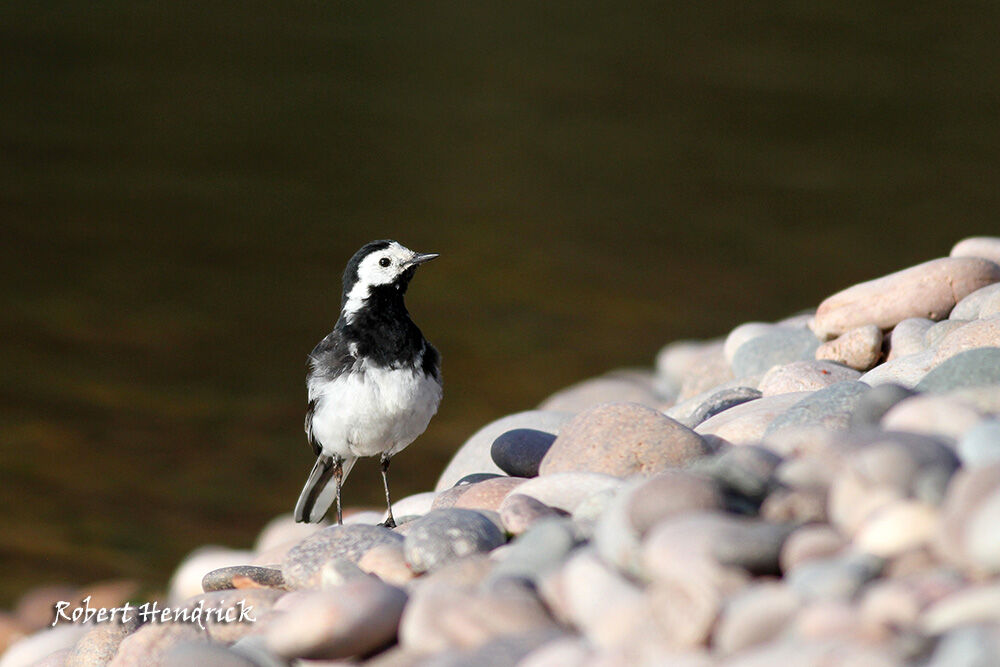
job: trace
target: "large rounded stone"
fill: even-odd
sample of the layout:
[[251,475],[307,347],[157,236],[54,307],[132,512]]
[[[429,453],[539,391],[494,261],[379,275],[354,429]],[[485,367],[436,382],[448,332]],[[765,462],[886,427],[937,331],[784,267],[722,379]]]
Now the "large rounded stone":
[[413,571],[418,573],[434,569],[457,558],[479,552],[487,552],[505,543],[505,538],[497,524],[479,512],[473,510],[451,508],[435,510],[412,522],[404,542],[404,554],[407,563]]
[[643,482],[629,495],[626,510],[628,519],[631,525],[640,536],[644,535],[663,519],[690,511],[711,510],[721,510],[724,505],[724,498],[717,485],[705,477],[678,470],[673,470],[658,474]]
[[349,582],[328,591],[308,593],[291,608],[269,624],[266,637],[267,647],[276,654],[285,658],[333,659],[367,654],[392,642],[396,635],[397,629],[408,596],[404,591],[372,577],[364,577]]
[[686,465],[696,458],[710,452],[702,438],[686,427],[647,407],[630,403],[610,403],[592,408],[578,415],[565,425],[542,461],[539,470],[542,475],[560,472],[582,471],[602,473],[622,477],[634,474],[648,474]]
[[959,242],[951,249],[950,256],[955,257],[977,257],[987,259],[1000,264],[1000,237],[983,236],[967,237]]
[[764,643],[780,635],[786,628],[800,604],[799,597],[786,586],[769,582],[750,587],[728,600],[713,633],[712,646],[723,655],[734,654],[750,646]]
[[498,477],[467,485],[467,489],[457,498],[452,506],[458,508],[498,512],[503,499],[526,480],[522,478],[504,477]]
[[763,396],[775,395],[786,393],[818,390],[839,382],[859,379],[861,374],[857,371],[835,362],[818,360],[804,360],[773,367],[763,377],[758,387]]
[[884,330],[890,329],[906,318],[921,317],[936,320],[946,318],[956,303],[969,294],[987,285],[1000,281],[1000,266],[993,262],[978,258],[940,258],[867,282],[858,284],[829,297],[820,304],[812,324],[817,335],[823,338],[838,336],[855,327],[873,324]]
[[335,558],[340,558],[356,563],[364,553],[376,545],[386,543],[402,543],[403,537],[384,527],[371,525],[337,525],[328,527],[306,539],[290,550],[282,565],[282,571],[287,586],[291,589],[316,588],[320,587],[322,567],[326,562]]
[[980,413],[968,404],[951,395],[943,394],[921,394],[904,399],[887,411],[881,421],[882,428],[889,431],[904,431],[942,437],[950,441],[955,441],[976,424],[982,420]]
[[803,328],[797,329],[782,327],[777,327],[768,333],[751,339],[739,347],[734,354],[732,362],[733,374],[739,378],[763,374],[769,371],[772,367],[797,361],[814,359],[816,350],[820,343],[816,336],[808,329]]
[[865,325],[846,332],[835,339],[822,344],[816,350],[816,359],[832,361],[860,371],[865,371],[875,366],[882,354],[883,333],[876,325]]
[[514,429],[527,428],[557,435],[561,426],[571,417],[573,413],[533,410],[506,416],[482,427],[461,446],[440,476],[434,490],[438,492],[450,488],[464,476],[474,473],[486,473],[503,474],[503,470],[496,465],[491,457],[491,449],[494,442],[499,436]]
[[863,395],[857,403],[850,418],[850,426],[856,428],[869,428],[877,426],[881,423],[882,418],[893,406],[915,394],[913,390],[898,384],[888,383],[875,386]]
[[491,457],[498,467],[506,473],[514,477],[532,478],[538,475],[541,461],[557,437],[553,434],[533,429],[525,429],[521,428],[508,431],[500,435],[491,446]]
[[280,570],[256,566],[241,565],[221,568],[208,573],[203,577],[202,586],[205,592],[234,589],[249,588],[270,588],[285,589],[284,579]]
[[959,388],[992,385],[1000,383],[1000,348],[994,347],[965,350],[948,359],[927,373],[915,388],[919,391],[942,392]]
[[905,387],[914,388],[933,366],[933,360],[936,350],[928,349],[923,351],[890,360],[875,367],[861,376],[858,380],[872,386],[889,383],[898,384]]

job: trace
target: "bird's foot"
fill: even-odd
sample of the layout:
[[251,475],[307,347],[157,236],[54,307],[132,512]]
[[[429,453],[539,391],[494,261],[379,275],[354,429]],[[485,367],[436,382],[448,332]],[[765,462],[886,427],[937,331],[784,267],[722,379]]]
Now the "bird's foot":
[[390,516],[383,522],[379,524],[387,528],[395,528],[397,525],[393,517]]

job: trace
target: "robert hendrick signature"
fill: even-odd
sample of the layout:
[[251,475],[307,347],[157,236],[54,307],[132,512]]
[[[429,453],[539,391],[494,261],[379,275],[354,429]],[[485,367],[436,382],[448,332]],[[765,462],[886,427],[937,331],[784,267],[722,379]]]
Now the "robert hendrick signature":
[[206,607],[203,599],[193,606],[176,608],[162,607],[156,602],[147,602],[140,605],[132,605],[127,602],[119,607],[90,607],[91,595],[81,599],[82,604],[67,612],[72,602],[58,601],[54,607],[55,617],[50,628],[63,621],[76,624],[93,622],[100,623],[115,622],[128,623],[134,618],[138,619],[139,624],[172,622],[195,623],[204,631],[206,623],[256,622],[256,618],[252,615],[253,607],[241,600],[230,606]]

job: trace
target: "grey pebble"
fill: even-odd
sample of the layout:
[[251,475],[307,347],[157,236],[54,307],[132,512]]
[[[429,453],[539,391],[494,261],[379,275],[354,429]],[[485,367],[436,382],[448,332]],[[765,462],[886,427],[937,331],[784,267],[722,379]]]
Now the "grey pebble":
[[960,388],[1000,384],[1000,348],[988,347],[967,350],[947,359],[928,372],[916,386],[917,391],[942,392]]
[[732,360],[733,374],[737,377],[753,376],[765,373],[773,366],[786,364],[795,361],[813,359],[820,342],[813,332],[807,329],[776,328],[769,332],[749,340],[737,349]]
[[876,556],[853,553],[825,559],[815,559],[800,564],[785,575],[785,581],[795,592],[808,599],[849,599],[867,583],[880,575],[884,566],[884,561]]
[[487,580],[493,580],[508,577],[518,578],[534,582],[547,572],[561,564],[580,540],[579,533],[572,520],[565,518],[546,518],[538,521],[510,544],[503,560],[494,567]]
[[790,427],[818,427],[830,430],[842,430],[848,427],[851,415],[863,396],[872,389],[869,385],[858,381],[844,381],[816,391],[793,405],[770,423],[765,432],[765,437]]
[[796,526],[789,524],[780,524],[763,521],[748,521],[731,527],[731,538],[714,542],[712,546],[712,555],[721,565],[742,568],[756,576],[780,574],[779,559],[784,542]]
[[495,522],[478,511],[455,508],[434,510],[411,523],[403,544],[405,561],[413,571],[419,573],[434,569],[457,558],[479,552],[487,552],[505,543],[505,537]]
[[765,447],[753,445],[743,445],[730,448],[717,456],[704,458],[690,466],[690,471],[703,475],[714,481],[727,497],[738,496],[746,499],[758,507],[775,485],[774,474],[783,458]]
[[914,390],[895,383],[887,383],[875,386],[869,391],[864,393],[858,401],[850,417],[850,427],[855,428],[877,427],[881,421],[882,417],[896,404],[905,399],[916,394]]
[[1000,419],[989,419],[981,422],[974,426],[965,433],[957,445],[957,451],[964,465],[968,467],[975,467],[992,464],[1000,461]]
[[543,458],[557,437],[553,434],[535,429],[521,428],[508,431],[500,435],[493,443],[491,449],[491,457],[498,467],[510,476],[530,478],[538,476],[539,466]]

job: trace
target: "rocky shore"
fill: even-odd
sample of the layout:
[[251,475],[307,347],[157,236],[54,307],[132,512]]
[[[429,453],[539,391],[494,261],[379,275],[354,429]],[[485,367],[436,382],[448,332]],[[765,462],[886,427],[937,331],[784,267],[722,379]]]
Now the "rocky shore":
[[[396,530],[379,527],[380,513],[350,511],[343,526],[303,526],[279,516],[262,530],[252,550],[205,548],[190,555],[174,574],[167,599],[156,602],[182,620],[142,617],[98,623],[51,623],[54,600],[83,598],[81,591],[36,591],[17,611],[0,616],[0,645],[9,644],[0,665],[257,666],[360,664],[380,667],[514,665],[529,667],[658,665],[750,667],[781,666],[1000,665],[1000,237],[960,241],[946,256],[846,289],[825,299],[816,310],[775,323],[745,322],[718,340],[673,342],[659,353],[653,370],[614,372],[559,391],[537,408],[486,424],[463,444],[432,489],[395,502]],[[130,593],[104,590],[89,606],[121,604]],[[234,618],[251,606],[253,620]]]

